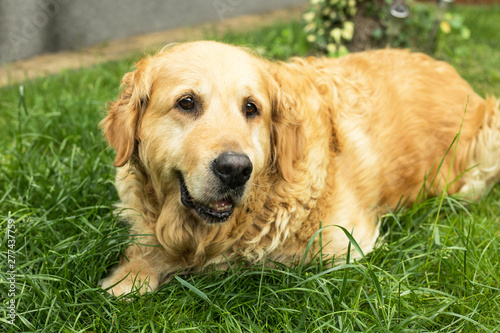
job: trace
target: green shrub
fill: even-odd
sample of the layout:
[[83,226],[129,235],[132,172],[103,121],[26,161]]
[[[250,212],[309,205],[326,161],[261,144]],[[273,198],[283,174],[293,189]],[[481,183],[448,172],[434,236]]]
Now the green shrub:
[[394,29],[397,23],[390,13],[390,9],[393,4],[392,0],[310,0],[310,6],[303,15],[304,30],[307,34],[307,41],[313,44],[320,52],[333,56],[337,56],[353,51],[387,47],[408,48],[433,53],[436,48],[438,33],[446,37],[466,39],[470,37],[470,30],[464,25],[462,16],[455,13],[446,13],[436,5],[418,3],[414,1],[406,1],[410,14],[407,18],[401,20],[400,29]]

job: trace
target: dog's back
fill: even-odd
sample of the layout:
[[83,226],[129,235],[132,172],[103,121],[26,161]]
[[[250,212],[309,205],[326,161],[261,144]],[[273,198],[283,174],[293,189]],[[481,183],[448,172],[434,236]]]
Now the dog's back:
[[[341,108],[336,110],[337,134],[344,150],[352,149],[352,156],[358,155],[360,168],[349,172],[361,174],[367,169],[378,170],[377,187],[381,189],[379,205],[395,206],[403,193],[410,203],[417,197],[426,176],[426,186],[431,195],[439,194],[447,182],[447,193],[465,192],[470,197],[478,197],[500,177],[500,114],[497,100],[493,98],[484,99],[474,92],[468,83],[447,63],[435,60],[423,54],[399,50],[380,50],[350,55],[336,59],[321,59],[314,64],[324,74],[328,74],[343,83],[336,85],[336,99],[342,99]],[[454,146],[449,150],[452,144],[459,142],[455,153]],[[367,147],[360,147],[360,142],[366,142]],[[370,160],[371,153],[376,155]]]

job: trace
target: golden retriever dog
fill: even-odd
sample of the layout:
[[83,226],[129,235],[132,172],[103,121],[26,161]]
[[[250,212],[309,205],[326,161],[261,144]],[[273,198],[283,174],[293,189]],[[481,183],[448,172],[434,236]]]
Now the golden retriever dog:
[[107,140],[116,152],[116,186],[120,199],[120,215],[130,223],[130,233],[139,237],[126,250],[118,265],[102,283],[102,287],[115,295],[152,291],[176,273],[196,272],[208,265],[224,270],[232,262],[254,263],[264,259],[285,263],[303,259],[309,241],[333,260],[346,254],[349,240],[341,226],[351,233],[365,254],[372,250],[379,234],[379,217],[400,202],[413,203],[422,190],[431,195],[462,193],[469,198],[476,198],[500,178],[500,112],[495,98],[484,99],[477,95],[451,66],[422,54],[399,50],[382,50],[352,54],[338,58],[299,58],[286,62],[275,62],[264,59],[243,48],[210,41],[198,41],[171,46],[138,62],[135,70],[123,76],[121,93],[100,125]]

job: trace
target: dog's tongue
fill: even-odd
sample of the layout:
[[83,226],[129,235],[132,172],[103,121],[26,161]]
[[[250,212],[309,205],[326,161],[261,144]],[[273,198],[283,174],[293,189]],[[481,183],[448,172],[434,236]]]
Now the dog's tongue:
[[219,200],[221,201],[215,201],[208,205],[209,208],[214,211],[219,212],[229,211],[232,207],[232,203],[228,201],[224,200]]

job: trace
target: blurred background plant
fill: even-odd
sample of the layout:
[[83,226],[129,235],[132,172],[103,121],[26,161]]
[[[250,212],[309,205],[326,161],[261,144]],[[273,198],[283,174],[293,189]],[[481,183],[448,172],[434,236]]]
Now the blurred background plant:
[[307,34],[307,41],[314,44],[320,51],[333,55],[348,53],[347,44],[353,39],[354,33],[354,19],[357,13],[359,5],[362,0],[310,0],[310,4],[309,8],[303,16],[305,23],[305,31]]
[[307,41],[313,44],[319,52],[333,56],[338,56],[350,52],[386,47],[409,48],[429,53],[433,53],[439,40],[444,38],[437,38],[439,34],[446,37],[469,39],[471,34],[469,29],[465,25],[461,15],[449,11],[452,0],[442,0],[432,3],[423,3],[410,0],[310,0],[309,9],[303,14],[304,30],[307,35]]

